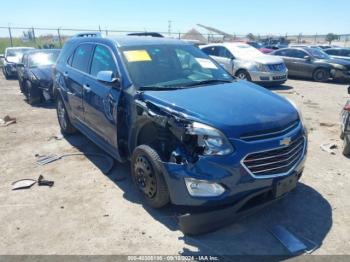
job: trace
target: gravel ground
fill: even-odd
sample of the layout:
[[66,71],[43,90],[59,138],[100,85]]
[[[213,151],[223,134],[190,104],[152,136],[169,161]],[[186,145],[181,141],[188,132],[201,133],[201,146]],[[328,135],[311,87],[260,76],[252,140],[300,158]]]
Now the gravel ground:
[[[55,108],[47,104],[35,107],[28,105],[20,91],[16,80],[7,81],[0,75],[0,117],[9,115],[17,118],[17,123],[6,127],[0,127],[0,245],[0,254],[64,254],[103,255],[110,254],[167,255],[230,254],[285,255],[289,254],[268,230],[272,225],[283,225],[300,238],[316,243],[319,247],[313,254],[350,254],[350,185],[349,180],[350,160],[341,155],[342,142],[339,138],[339,113],[347,98],[346,86],[330,83],[317,83],[309,81],[291,80],[274,91],[293,100],[302,110],[305,122],[309,130],[309,151],[304,174],[296,190],[289,194],[286,198],[255,214],[213,233],[195,237],[184,236],[177,228],[171,209],[156,211],[145,207],[131,183],[128,164],[117,164],[107,176],[101,171],[108,165],[104,159],[80,156],[68,158],[41,167],[35,164],[35,154],[79,152],[101,152],[94,144],[79,134],[66,139],[55,139],[59,132]],[[53,188],[35,186],[28,190],[11,191],[11,183],[19,179],[28,178],[37,178],[41,173],[45,178],[56,181]],[[320,150],[320,144],[330,142],[339,146],[334,156]]]

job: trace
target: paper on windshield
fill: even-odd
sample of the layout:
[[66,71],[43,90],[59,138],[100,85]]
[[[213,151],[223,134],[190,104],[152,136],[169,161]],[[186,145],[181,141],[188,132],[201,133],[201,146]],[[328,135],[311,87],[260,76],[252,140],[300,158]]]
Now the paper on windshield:
[[196,58],[196,60],[200,65],[202,68],[211,69],[217,69],[217,67],[211,60],[207,59],[200,58]]
[[125,51],[123,52],[128,62],[137,62],[148,61],[152,61],[152,60],[149,54],[146,50],[134,50],[130,51]]

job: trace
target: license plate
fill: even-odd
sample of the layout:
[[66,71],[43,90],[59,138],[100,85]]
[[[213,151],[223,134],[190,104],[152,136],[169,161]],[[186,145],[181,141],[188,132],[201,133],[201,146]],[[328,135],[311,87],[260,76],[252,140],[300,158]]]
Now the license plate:
[[296,175],[294,175],[280,180],[276,183],[274,193],[275,197],[278,198],[284,195],[292,190],[296,187],[298,180],[298,176]]

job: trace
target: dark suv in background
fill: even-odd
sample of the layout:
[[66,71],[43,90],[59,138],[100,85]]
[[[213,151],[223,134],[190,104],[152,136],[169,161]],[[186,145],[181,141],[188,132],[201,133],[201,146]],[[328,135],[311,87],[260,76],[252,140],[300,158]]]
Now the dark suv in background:
[[244,81],[235,80],[213,60],[199,49],[188,43],[173,39],[129,36],[112,39],[90,34],[80,34],[67,42],[61,52],[54,70],[54,88],[57,101],[57,117],[63,133],[71,134],[78,130],[119,161],[131,160],[131,176],[136,186],[148,204],[157,209],[171,202],[176,205],[187,206],[192,213],[197,208],[206,209],[206,214],[190,213],[179,217],[180,228],[185,232],[192,234],[209,231],[231,221],[237,213],[259,207],[282,197],[295,188],[302,174],[307,146],[307,136],[299,113],[295,106],[284,98],[257,85]]
[[332,78],[339,81],[348,82],[350,81],[350,62],[344,60],[331,58],[330,56],[318,48],[306,47],[298,47],[293,48],[288,48],[280,49],[271,53],[271,55],[282,56],[288,69],[288,74],[291,76],[301,77],[306,78],[310,78],[316,81],[321,82],[325,82]]

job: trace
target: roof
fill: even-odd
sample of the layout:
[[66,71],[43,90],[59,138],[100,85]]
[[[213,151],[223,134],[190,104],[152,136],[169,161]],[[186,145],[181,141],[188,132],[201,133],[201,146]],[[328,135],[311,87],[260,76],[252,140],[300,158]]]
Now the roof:
[[189,44],[185,42],[180,40],[168,38],[151,37],[135,36],[125,36],[123,37],[119,37],[111,38],[107,37],[107,39],[110,39],[116,43],[118,47],[136,46],[151,45],[161,45],[168,44],[170,45]]

